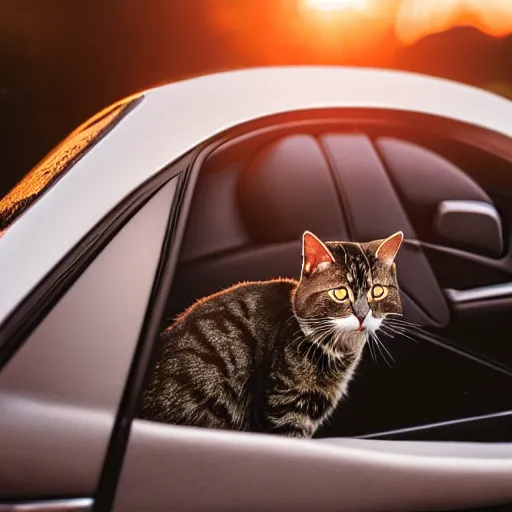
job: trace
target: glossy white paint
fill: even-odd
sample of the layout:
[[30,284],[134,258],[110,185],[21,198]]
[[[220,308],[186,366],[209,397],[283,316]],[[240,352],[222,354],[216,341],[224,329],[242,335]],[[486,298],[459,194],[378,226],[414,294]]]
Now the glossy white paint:
[[347,439],[300,440],[274,436],[170,426],[135,419],[132,425],[130,440],[113,510],[117,512],[137,512],[141,510],[196,510],[214,512],[238,510],[246,512],[307,512],[316,510],[334,512],[353,512],[458,510],[512,500],[512,444],[411,442]]
[[353,68],[319,67],[289,67],[252,69],[210,75],[173,84],[148,91],[143,101],[67,174],[36,203],[4,234],[0,243],[0,323],[34,287],[83,236],[124,198],[151,176],[201,142],[233,126],[272,114],[318,108],[347,107],[383,108],[428,113],[465,122],[487,128],[508,136],[512,135],[512,102],[482,90],[440,79],[396,71]]

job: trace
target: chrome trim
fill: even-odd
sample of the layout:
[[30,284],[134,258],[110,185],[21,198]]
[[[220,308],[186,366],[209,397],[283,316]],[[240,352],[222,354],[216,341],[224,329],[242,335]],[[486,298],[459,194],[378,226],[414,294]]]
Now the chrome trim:
[[449,420],[441,422],[432,423],[410,427],[385,431],[359,436],[355,437],[361,439],[372,439],[390,435],[403,434],[415,432],[418,432],[456,425],[470,423],[492,419],[512,416],[512,410],[470,417],[460,418],[453,420]]
[[484,300],[512,298],[512,282],[500,283],[502,284],[491,285],[464,290],[450,289],[445,289],[444,292],[446,296],[452,303],[459,304]]
[[78,498],[76,499],[54,500],[31,502],[22,502],[7,504],[0,504],[0,512],[91,512],[94,502],[92,498]]
[[482,201],[464,200],[444,200],[438,206],[438,212],[442,215],[449,213],[465,213],[489,216],[498,222],[502,222],[496,209],[493,205]]

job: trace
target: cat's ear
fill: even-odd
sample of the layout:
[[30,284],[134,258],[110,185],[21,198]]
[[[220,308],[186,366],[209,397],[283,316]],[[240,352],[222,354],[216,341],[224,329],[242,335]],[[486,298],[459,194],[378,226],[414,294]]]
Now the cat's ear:
[[303,234],[302,254],[303,258],[302,272],[302,276],[307,276],[318,269],[322,269],[331,264],[335,261],[331,253],[324,243],[318,239],[315,235],[308,231]]
[[387,238],[381,242],[376,250],[375,254],[378,259],[385,265],[391,268],[394,263],[394,260],[403,241],[404,236],[402,231],[400,231]]

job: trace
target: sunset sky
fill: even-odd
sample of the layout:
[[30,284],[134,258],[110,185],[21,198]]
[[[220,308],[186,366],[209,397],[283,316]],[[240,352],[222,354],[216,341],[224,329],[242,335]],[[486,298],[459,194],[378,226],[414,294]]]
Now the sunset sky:
[[501,36],[512,32],[512,0],[506,0],[302,0],[303,6],[309,16],[321,15],[326,18],[366,16],[372,18],[379,18],[383,25],[393,25],[397,35],[403,43],[411,43],[426,35],[442,31],[458,25],[472,25],[491,35]]
[[1,0],[0,19],[0,129],[3,135],[0,141],[0,196],[70,132],[92,115],[121,98],[151,87],[202,74],[255,66],[310,65],[358,66],[401,70],[446,78],[489,90],[512,99],[512,36],[504,37],[512,33],[512,0],[154,0],[150,2],[118,0],[98,2],[63,2],[59,0]]
[[[216,33],[235,39],[240,51],[252,55],[263,63],[271,64],[292,59],[299,59],[305,54],[318,62],[325,62],[342,55],[358,65],[370,65],[377,51],[381,59],[392,58],[397,46],[408,46],[429,35],[438,33],[457,26],[472,26],[491,36],[501,36],[512,33],[512,0],[283,0],[271,2],[248,2],[236,0],[207,0],[210,26]],[[389,37],[394,34],[394,40]]]

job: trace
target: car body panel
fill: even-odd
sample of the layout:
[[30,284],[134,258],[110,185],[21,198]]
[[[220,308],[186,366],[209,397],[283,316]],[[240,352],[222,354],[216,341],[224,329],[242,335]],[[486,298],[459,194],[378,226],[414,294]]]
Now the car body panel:
[[271,436],[169,426],[135,419],[132,425],[130,443],[119,485],[117,498],[113,510],[125,512],[144,510],[202,510],[211,512],[244,511],[289,512],[326,511],[382,511],[445,510],[459,507],[484,505],[512,499],[512,445],[485,444],[396,442],[343,439],[324,441],[296,440]]

